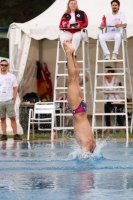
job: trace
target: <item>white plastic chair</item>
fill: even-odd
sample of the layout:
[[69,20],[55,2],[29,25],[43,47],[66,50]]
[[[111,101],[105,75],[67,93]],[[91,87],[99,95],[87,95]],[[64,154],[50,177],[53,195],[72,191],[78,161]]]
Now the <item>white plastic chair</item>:
[[[27,140],[29,140],[30,136],[30,124],[32,124],[33,125],[32,128],[33,139],[34,137],[34,124],[38,124],[38,128],[40,125],[41,124],[51,124],[51,128],[47,128],[43,130],[51,130],[51,141],[53,141],[54,137],[54,130],[53,132],[54,126],[54,102],[36,102],[34,106],[34,110],[32,109],[29,110],[29,116],[28,127]],[[51,117],[47,118],[42,118],[42,115],[40,119],[40,113],[41,115],[44,114],[51,114]]]

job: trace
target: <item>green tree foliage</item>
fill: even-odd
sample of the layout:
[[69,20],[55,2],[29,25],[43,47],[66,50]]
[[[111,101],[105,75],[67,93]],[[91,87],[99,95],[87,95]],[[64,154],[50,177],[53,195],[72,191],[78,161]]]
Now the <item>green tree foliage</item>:
[[1,7],[0,16],[0,26],[8,26],[12,23],[14,22],[23,23],[32,19],[37,16],[43,12],[56,1],[54,0],[3,0],[5,1],[0,1],[0,9]]
[[[52,5],[55,1],[56,0],[2,0],[0,2],[0,9],[1,7],[0,14],[0,27],[9,27],[10,24],[14,22],[19,23],[23,23],[28,21],[34,18],[43,12]],[[3,56],[8,57],[8,40],[4,39],[0,39],[0,46],[1,44],[0,52],[0,56]]]

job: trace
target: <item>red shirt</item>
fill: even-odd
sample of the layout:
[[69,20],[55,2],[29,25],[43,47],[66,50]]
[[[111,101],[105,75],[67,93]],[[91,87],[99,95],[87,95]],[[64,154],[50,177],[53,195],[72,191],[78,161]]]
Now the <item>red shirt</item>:
[[80,23],[80,25],[79,29],[73,29],[75,28],[67,29],[66,30],[68,23],[69,25],[69,22],[71,18],[70,12],[64,14],[61,19],[59,27],[60,28],[64,30],[68,31],[72,33],[74,33],[81,30],[83,28],[87,27],[88,25],[88,18],[85,12],[80,10],[79,10],[75,12],[75,23],[76,21],[79,25]]

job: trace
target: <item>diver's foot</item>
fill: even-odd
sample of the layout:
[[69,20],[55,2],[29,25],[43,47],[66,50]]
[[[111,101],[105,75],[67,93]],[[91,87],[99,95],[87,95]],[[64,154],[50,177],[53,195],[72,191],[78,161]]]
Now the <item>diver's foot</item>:
[[105,135],[106,135],[110,134],[110,130],[109,129],[105,131]]
[[72,52],[72,54],[75,50],[70,41],[68,40],[64,40],[63,44],[64,48],[65,51],[69,51],[68,50]]

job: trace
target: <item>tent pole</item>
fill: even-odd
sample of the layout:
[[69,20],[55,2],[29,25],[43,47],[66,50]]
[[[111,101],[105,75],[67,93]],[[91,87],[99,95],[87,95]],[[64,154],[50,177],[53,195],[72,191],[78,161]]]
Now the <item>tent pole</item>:
[[24,41],[23,49],[21,50],[22,52],[18,68],[19,70],[17,78],[18,84],[21,82],[24,72],[27,60],[30,47],[31,39],[28,35],[27,35],[25,33],[24,38],[25,36]]

